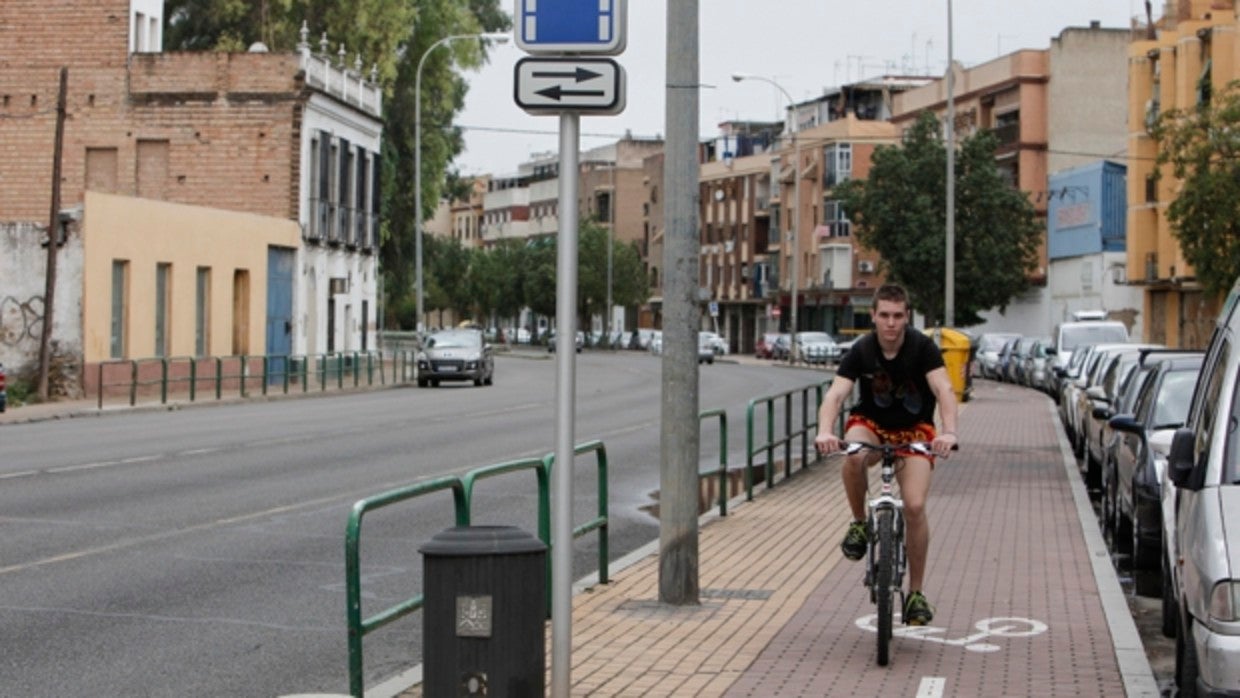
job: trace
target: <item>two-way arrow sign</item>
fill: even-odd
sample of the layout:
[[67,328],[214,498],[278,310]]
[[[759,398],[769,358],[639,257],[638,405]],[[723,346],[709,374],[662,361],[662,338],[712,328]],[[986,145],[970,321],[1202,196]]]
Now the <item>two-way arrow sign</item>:
[[587,112],[597,114],[619,114],[624,108],[624,71],[614,60],[603,58],[526,58],[518,61],[515,68],[514,93],[516,103],[526,111],[536,114],[553,114],[565,112]]

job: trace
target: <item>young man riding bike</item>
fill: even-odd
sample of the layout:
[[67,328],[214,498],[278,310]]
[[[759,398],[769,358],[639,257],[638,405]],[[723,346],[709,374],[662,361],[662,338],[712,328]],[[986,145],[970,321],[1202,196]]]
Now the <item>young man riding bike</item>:
[[[936,457],[946,457],[957,441],[957,401],[939,349],[923,332],[908,329],[909,307],[907,292],[898,285],[884,285],[876,291],[874,302],[875,331],[858,339],[842,361],[819,410],[819,433],[814,442],[819,452],[827,455],[841,450],[843,441],[860,441],[873,444],[929,441]],[[909,454],[897,474],[904,505],[910,589],[901,617],[910,625],[925,625],[933,619],[934,609],[921,592],[929,542],[929,528],[925,508],[935,459]],[[880,455],[870,450],[848,456],[842,467],[842,479],[853,518],[840,548],[849,560],[859,560],[867,553],[868,539],[865,521],[865,500],[868,489],[867,467],[877,464]],[[856,382],[860,382],[859,400],[848,416],[843,439],[830,432]],[[937,433],[933,422],[937,402],[944,430]]]

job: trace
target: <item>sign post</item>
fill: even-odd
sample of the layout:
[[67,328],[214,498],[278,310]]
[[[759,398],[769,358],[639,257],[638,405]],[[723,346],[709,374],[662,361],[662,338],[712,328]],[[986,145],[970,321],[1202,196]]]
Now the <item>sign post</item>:
[[514,98],[518,106],[535,115],[559,115],[559,225],[557,251],[557,291],[556,450],[552,473],[551,542],[551,610],[552,620],[551,695],[555,698],[569,698],[571,685],[571,641],[572,515],[575,425],[575,353],[578,259],[578,203],[580,115],[585,114],[618,115],[625,107],[625,74],[619,63],[604,57],[622,54],[627,40],[627,0],[516,0],[516,45],[533,56],[517,61],[514,73]]

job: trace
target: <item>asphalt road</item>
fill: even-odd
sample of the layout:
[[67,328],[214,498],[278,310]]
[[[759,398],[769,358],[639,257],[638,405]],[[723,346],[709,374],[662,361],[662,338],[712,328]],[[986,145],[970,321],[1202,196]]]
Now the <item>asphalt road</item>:
[[[0,685],[0,694],[28,696],[274,696],[294,693],[347,692],[344,533],[349,508],[361,498],[424,479],[555,450],[554,361],[501,356],[494,386],[450,385],[437,389],[406,389],[14,425],[0,429]],[[611,559],[658,537],[657,522],[644,511],[658,486],[660,361],[644,353],[586,353],[578,356],[577,442],[601,438],[610,455]],[[367,515],[362,536],[364,616],[368,617],[422,591],[420,545],[452,522],[450,497],[445,492]],[[743,463],[745,403],[750,398],[815,383],[822,372],[719,363],[702,367],[700,405],[729,410],[731,464]],[[478,484],[475,523],[502,523],[535,531],[535,479],[515,474]],[[421,619],[417,614],[367,636],[365,654],[368,686],[420,662]],[[596,508],[593,460],[582,457],[575,466],[574,522],[590,519]],[[586,537],[575,545],[575,574],[594,571],[595,541]],[[717,462],[717,435],[708,427],[701,438],[704,470]]]

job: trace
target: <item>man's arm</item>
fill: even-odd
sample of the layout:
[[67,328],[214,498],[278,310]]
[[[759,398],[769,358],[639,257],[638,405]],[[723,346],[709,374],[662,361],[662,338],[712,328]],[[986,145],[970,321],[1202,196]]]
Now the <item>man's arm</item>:
[[957,443],[957,426],[958,406],[953,386],[945,367],[939,367],[927,373],[927,380],[937,400],[942,427],[935,440],[935,450],[938,455],[946,456],[952,445]]
[[815,439],[816,446],[820,452],[827,453],[833,452],[839,448],[839,439],[834,432],[834,426],[843,408],[845,401],[852,391],[854,381],[837,375],[833,380],[819,408],[818,423],[818,433]]

